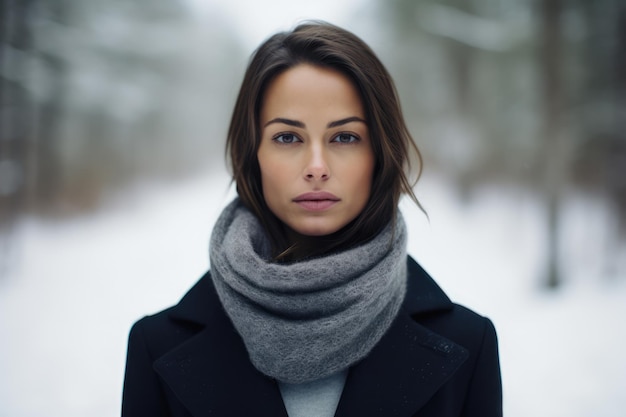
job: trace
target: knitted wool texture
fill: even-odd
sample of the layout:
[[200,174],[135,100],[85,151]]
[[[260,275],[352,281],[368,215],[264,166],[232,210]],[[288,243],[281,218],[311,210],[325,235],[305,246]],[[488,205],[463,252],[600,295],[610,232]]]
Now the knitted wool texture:
[[270,243],[258,219],[236,199],[221,214],[213,230],[210,243],[211,275],[221,303],[243,340],[253,365],[262,373],[283,382],[300,383],[325,377],[350,366],[366,356],[388,329],[399,310],[406,291],[406,228],[402,216],[398,214],[394,231],[391,223],[376,237],[363,245],[338,253],[288,264],[277,263],[270,260]]

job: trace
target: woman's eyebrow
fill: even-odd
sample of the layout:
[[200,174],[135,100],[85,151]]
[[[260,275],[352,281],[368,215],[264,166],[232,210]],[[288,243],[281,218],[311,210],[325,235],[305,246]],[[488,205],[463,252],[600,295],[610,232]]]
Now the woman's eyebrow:
[[264,127],[266,127],[271,124],[276,123],[280,123],[295,127],[304,128],[306,127],[304,123],[300,121],[283,118],[275,118],[265,123]]
[[356,116],[351,116],[353,117],[350,117],[335,121],[331,122],[327,125],[327,128],[331,128],[343,125],[352,122],[361,122],[365,124],[367,124],[365,120],[361,118]]
[[[264,127],[274,123],[280,123],[300,128],[304,128],[306,127],[305,123],[301,122],[301,121],[284,118],[275,118],[265,123]],[[366,123],[365,119],[355,116],[342,119],[328,123],[327,128],[331,128],[343,125],[349,123],[353,122],[357,122]]]

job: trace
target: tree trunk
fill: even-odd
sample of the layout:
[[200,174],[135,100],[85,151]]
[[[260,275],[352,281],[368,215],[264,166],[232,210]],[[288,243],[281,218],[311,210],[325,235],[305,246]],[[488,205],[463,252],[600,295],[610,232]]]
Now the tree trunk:
[[24,207],[26,194],[25,183],[28,155],[31,150],[31,127],[33,102],[24,80],[21,75],[27,72],[25,56],[32,52],[32,36],[28,19],[33,0],[0,0],[0,70],[0,141],[0,277],[4,276],[9,267],[15,251],[15,244],[13,240],[13,232],[16,221]]
[[564,142],[564,137],[562,129],[563,89],[561,68],[562,60],[562,44],[560,18],[562,7],[561,0],[544,0],[539,2],[541,8],[540,12],[541,20],[541,57],[540,61],[543,97],[543,141],[545,148],[543,154],[543,162],[544,172],[543,187],[546,206],[547,238],[547,263],[545,285],[549,288],[557,288],[561,283],[561,276],[559,266],[559,215],[561,208],[563,189],[566,182],[566,170]]

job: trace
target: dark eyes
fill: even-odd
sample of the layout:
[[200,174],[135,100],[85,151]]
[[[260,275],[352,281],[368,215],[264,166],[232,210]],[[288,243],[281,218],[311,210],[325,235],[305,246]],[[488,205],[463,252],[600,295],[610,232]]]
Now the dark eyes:
[[[341,133],[332,138],[331,142],[344,144],[357,143],[361,139],[355,135],[347,133]],[[287,133],[283,133],[276,136],[272,139],[275,141],[282,144],[291,144],[303,141],[295,135]]]
[[281,134],[275,137],[274,136],[274,141],[281,143],[288,144],[299,142],[301,142],[301,140],[296,136],[292,134]]
[[351,134],[345,133],[340,133],[339,135],[335,136],[332,140],[332,142],[345,143],[351,143],[358,142],[360,139],[356,136]]

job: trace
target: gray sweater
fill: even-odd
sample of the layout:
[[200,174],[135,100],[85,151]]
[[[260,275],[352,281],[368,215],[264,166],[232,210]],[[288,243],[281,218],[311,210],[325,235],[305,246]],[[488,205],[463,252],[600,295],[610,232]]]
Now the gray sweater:
[[339,402],[345,383],[348,371],[344,370],[333,374],[327,377],[308,382],[295,384],[279,382],[280,391],[289,417],[333,417]]

